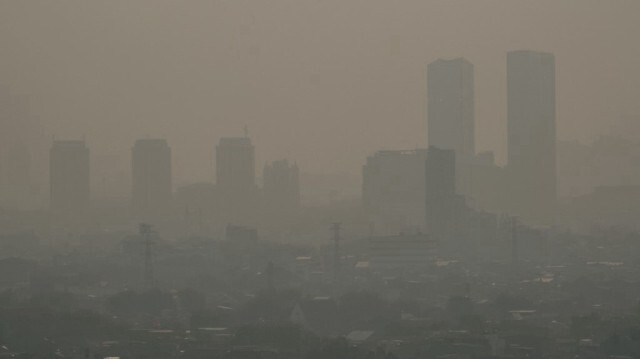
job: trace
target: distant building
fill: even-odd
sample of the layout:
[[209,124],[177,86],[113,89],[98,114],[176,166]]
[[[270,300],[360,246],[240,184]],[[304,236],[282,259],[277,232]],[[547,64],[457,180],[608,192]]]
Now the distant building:
[[428,103],[427,107],[428,123],[428,144],[437,148],[456,151],[457,193],[467,196],[471,194],[471,169],[470,165],[475,153],[474,94],[474,82],[473,65],[463,57],[449,60],[439,59],[429,64],[427,72],[427,87]]
[[80,213],[88,207],[90,198],[90,165],[89,150],[86,146],[84,141],[54,141],[50,151],[50,206],[51,210],[57,213],[62,213],[69,214]]
[[172,177],[171,150],[165,139],[143,139],[137,140],[132,150],[132,203],[135,215],[140,217],[147,218],[152,218],[160,216],[169,212],[172,200]]
[[424,220],[425,178],[425,162],[427,158],[427,149],[417,149],[416,150],[394,151],[378,151],[372,156],[368,157],[363,169],[362,199],[365,210],[379,231],[388,234],[408,230],[423,229]]
[[263,172],[263,196],[266,214],[272,217],[288,217],[295,213],[300,207],[300,194],[299,171],[297,164],[290,165],[287,160],[279,160],[265,165]]
[[507,54],[507,108],[508,156],[508,173],[511,186],[511,211],[525,222],[532,224],[551,224],[554,217],[556,202],[556,106],[555,59],[553,54],[530,51],[514,51]]

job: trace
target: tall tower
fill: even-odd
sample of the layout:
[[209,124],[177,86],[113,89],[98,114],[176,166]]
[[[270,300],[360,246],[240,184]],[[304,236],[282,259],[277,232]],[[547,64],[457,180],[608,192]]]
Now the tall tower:
[[135,214],[146,219],[154,219],[169,212],[172,198],[172,179],[171,150],[165,139],[142,139],[137,140],[132,150],[132,203]]
[[524,221],[533,224],[551,224],[554,218],[556,201],[556,118],[555,59],[553,54],[530,51],[514,51],[507,54],[508,167],[511,185],[512,211]]
[[86,146],[84,141],[54,141],[50,151],[50,206],[52,211],[56,213],[71,215],[80,213],[88,207],[90,196],[90,167],[89,150]]
[[444,150],[454,150],[456,158],[457,180],[456,186],[459,194],[466,195],[471,195],[471,180],[470,165],[475,153],[474,102],[474,82],[473,65],[463,57],[449,60],[439,59],[429,64],[427,72],[428,118],[428,144]]

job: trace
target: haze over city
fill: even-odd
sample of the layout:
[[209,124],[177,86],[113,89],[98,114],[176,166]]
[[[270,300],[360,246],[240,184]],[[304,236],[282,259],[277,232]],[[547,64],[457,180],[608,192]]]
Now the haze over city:
[[[465,57],[475,65],[477,149],[495,151],[499,163],[506,163],[506,51],[532,49],[554,53],[557,59],[558,139],[588,142],[603,134],[634,136],[640,132],[638,99],[640,74],[636,70],[640,47],[635,36],[640,30],[636,15],[640,6],[636,1],[401,1],[276,1],[263,2],[241,1],[138,2],[122,1],[91,2],[3,1],[0,7],[2,56],[0,71],[3,87],[29,96],[38,138],[32,138],[40,148],[47,149],[51,138],[87,138],[94,156],[116,156],[112,170],[128,169],[128,152],[134,140],[141,137],[166,137],[173,146],[176,184],[213,178],[213,148],[219,137],[241,135],[245,124],[259,150],[256,163],[279,157],[293,158],[310,173],[346,172],[358,176],[363,157],[378,149],[408,149],[426,146],[426,64],[439,58]],[[33,152],[39,173],[45,173],[46,156]]]
[[243,1],[165,0],[54,1],[0,0],[0,359],[375,359],[640,358],[640,41],[640,1],[512,1],[250,0]]

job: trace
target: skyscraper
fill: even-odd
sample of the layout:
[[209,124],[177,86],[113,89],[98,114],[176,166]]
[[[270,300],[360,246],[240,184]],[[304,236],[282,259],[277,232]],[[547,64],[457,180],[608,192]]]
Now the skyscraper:
[[555,59],[553,54],[530,51],[514,51],[507,54],[508,168],[512,190],[511,194],[512,200],[511,206],[514,214],[520,216],[525,221],[535,224],[551,224],[554,216],[556,200],[556,114]]
[[458,193],[465,195],[471,195],[470,165],[475,153],[474,104],[474,82],[473,65],[463,57],[449,60],[439,59],[429,64],[427,72],[428,118],[428,146],[434,146],[440,149],[454,150],[456,158],[457,181],[456,185]]
[[156,218],[161,215],[169,212],[171,204],[172,194],[172,179],[171,150],[165,139],[143,139],[137,140],[132,150],[132,203],[135,214],[144,218]]
[[86,146],[84,141],[54,141],[50,151],[50,205],[52,212],[70,215],[80,213],[88,207],[90,196],[90,165],[89,150]]

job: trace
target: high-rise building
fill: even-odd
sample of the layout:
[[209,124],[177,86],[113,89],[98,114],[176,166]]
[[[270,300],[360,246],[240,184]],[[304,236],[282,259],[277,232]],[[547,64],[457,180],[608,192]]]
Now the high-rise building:
[[132,150],[132,203],[135,214],[144,218],[155,218],[169,212],[171,206],[172,194],[172,179],[171,150],[165,139],[142,139],[137,140]]
[[454,150],[456,158],[457,181],[456,185],[458,194],[471,195],[471,163],[475,153],[474,102],[474,82],[473,65],[463,57],[449,60],[439,59],[429,64],[427,72],[427,89],[428,103],[427,107],[428,123],[428,144],[444,150]]
[[533,224],[551,224],[554,217],[556,200],[556,119],[555,59],[553,54],[530,51],[516,51],[508,53],[507,58],[508,170],[511,186],[511,205],[513,214],[520,216],[523,221]]
[[50,207],[53,212],[65,214],[71,214],[80,213],[88,207],[90,196],[90,165],[89,150],[86,146],[84,141],[54,141],[50,151]]
[[297,164],[290,165],[287,160],[279,160],[265,165],[263,172],[263,195],[265,207],[267,214],[278,217],[288,216],[294,213],[300,206],[300,195],[299,172]]

